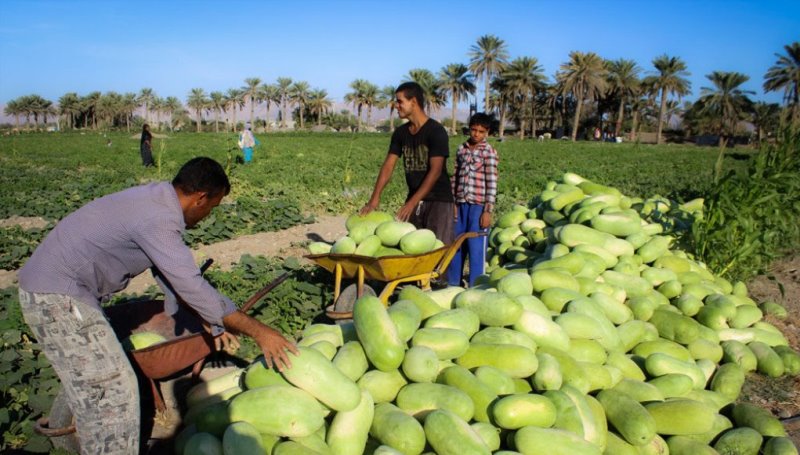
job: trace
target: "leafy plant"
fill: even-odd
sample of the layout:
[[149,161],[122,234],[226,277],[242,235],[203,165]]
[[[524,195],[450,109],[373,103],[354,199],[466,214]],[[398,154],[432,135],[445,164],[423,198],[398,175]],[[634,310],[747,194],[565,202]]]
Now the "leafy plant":
[[49,225],[43,229],[36,228],[25,230],[18,226],[0,229],[0,269],[13,270],[22,266],[27,258],[31,255],[36,247],[53,226]]
[[[278,259],[259,256],[244,255],[232,270],[225,272],[212,269],[207,272],[206,276],[210,283],[222,293],[232,299],[240,306],[254,294],[284,273],[289,273],[288,279],[276,287],[251,309],[249,314],[264,323],[280,331],[289,338],[294,338],[309,322],[322,315],[325,306],[332,302],[332,279],[326,271],[313,267],[301,265],[297,258],[289,258],[284,261]],[[258,347],[251,339],[243,338],[241,347],[237,355],[246,359],[251,360],[261,353]]]
[[765,271],[771,261],[800,245],[800,226],[796,223],[800,216],[800,132],[786,131],[778,145],[768,145],[760,151],[746,171],[741,173],[730,172],[713,187],[706,198],[705,217],[694,224],[693,231],[696,253],[715,271],[730,278],[743,280]]
[[3,437],[0,443],[0,452],[15,450],[22,450],[33,453],[47,453],[51,448],[51,443],[47,438],[34,433],[33,428],[34,422],[48,411],[60,387],[57,376],[33,339],[20,311],[17,289],[12,288],[0,289],[0,298],[3,304],[0,311],[0,394],[3,403],[0,409],[0,431]]

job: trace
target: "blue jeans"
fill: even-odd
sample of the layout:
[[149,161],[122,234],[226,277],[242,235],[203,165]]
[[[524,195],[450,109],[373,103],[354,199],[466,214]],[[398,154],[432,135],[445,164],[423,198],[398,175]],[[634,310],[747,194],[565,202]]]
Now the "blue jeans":
[[[460,286],[464,267],[464,257],[469,256],[469,286],[473,285],[477,277],[484,273],[487,247],[487,236],[480,236],[475,238],[468,239],[455,254],[448,268],[447,274],[448,282],[451,286]],[[456,237],[466,232],[486,232],[480,228],[480,219],[483,212],[483,205],[463,203],[457,203],[457,218],[455,224],[455,233]]]

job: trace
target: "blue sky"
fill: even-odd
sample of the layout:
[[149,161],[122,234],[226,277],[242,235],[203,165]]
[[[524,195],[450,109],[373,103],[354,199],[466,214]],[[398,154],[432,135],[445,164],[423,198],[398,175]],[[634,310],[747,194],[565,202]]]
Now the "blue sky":
[[152,87],[159,96],[175,96],[184,101],[191,88],[200,87],[208,92],[242,86],[246,77],[258,77],[270,83],[280,76],[307,81],[314,88],[325,88],[333,99],[340,102],[352,80],[360,77],[381,86],[398,84],[411,68],[426,68],[436,72],[449,63],[468,63],[468,49],[483,34],[494,34],[506,41],[511,57],[536,56],[550,80],[572,50],[592,51],[607,59],[626,58],[636,60],[646,73],[653,70],[651,60],[662,53],[683,58],[691,72],[692,94],[686,99],[693,100],[708,83],[704,76],[715,70],[743,72],[751,78],[742,88],[756,91],[755,99],[780,103],[782,93],[763,94],[763,76],[786,44],[800,40],[800,0],[737,1],[566,0],[422,1],[219,1],[25,0],[3,0],[0,15],[0,104],[22,95],[36,93],[54,101],[71,90],[83,96],[91,91],[138,92],[142,87]]

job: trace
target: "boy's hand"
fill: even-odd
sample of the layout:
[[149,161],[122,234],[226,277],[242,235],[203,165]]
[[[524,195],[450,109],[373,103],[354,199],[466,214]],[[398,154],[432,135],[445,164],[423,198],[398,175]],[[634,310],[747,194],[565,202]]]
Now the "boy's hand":
[[479,222],[481,230],[482,229],[487,229],[491,226],[492,222],[492,214],[488,212],[484,211],[481,215]]

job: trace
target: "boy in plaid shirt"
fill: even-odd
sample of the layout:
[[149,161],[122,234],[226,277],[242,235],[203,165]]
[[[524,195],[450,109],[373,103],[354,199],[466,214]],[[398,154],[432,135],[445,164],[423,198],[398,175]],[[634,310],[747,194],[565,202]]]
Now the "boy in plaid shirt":
[[[470,134],[469,139],[458,148],[455,169],[451,182],[456,205],[455,214],[455,233],[456,237],[466,232],[486,232],[491,224],[497,194],[497,169],[498,159],[496,151],[486,141],[491,124],[491,117],[484,113],[477,113],[471,117],[469,122]],[[448,283],[452,286],[461,286],[465,254],[469,258],[469,286],[473,285],[477,277],[484,273],[485,259],[487,248],[487,238],[485,235],[470,239],[455,254],[447,271]]]

